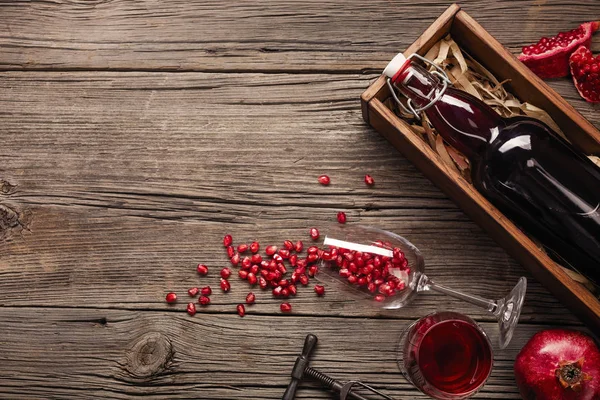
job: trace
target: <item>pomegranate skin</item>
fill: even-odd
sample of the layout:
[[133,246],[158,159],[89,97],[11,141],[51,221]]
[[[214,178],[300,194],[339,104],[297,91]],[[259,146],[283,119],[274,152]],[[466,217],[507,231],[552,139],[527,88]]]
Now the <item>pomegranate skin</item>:
[[[560,329],[552,329],[539,332],[530,339],[517,356],[514,367],[515,376],[522,398],[526,400],[600,400],[600,351],[591,337],[579,331]],[[583,359],[581,369],[582,373],[588,375],[591,379],[581,381],[581,391],[576,391],[569,387],[564,388],[557,377],[556,372],[561,366],[561,362],[573,363]]]

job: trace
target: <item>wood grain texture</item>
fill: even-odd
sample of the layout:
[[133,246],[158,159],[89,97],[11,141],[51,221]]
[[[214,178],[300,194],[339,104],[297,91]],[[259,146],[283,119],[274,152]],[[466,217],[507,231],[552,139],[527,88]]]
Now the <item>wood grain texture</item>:
[[[253,2],[189,1],[128,0],[96,1],[63,0],[41,1],[11,1],[0,2],[0,47],[2,51],[0,69],[85,69],[219,71],[286,71],[293,72],[316,71],[343,72],[380,71],[394,54],[407,48],[449,5],[450,1],[418,2],[403,0],[292,1],[264,0]],[[600,15],[600,4],[592,0],[563,1],[559,0],[515,0],[499,2],[492,1],[464,0],[460,5],[511,51],[518,53],[521,47],[562,30],[574,28],[591,17]],[[600,52],[600,41],[595,41],[593,49]]]
[[[522,274],[530,279],[522,321],[508,350],[496,354],[493,376],[477,399],[518,399],[511,367],[518,350],[537,331],[551,326],[582,327],[580,322],[398,152],[363,122],[358,98],[393,54],[404,49],[448,6],[449,2],[372,1],[321,2],[259,1],[245,3],[170,1],[10,1],[0,2],[0,337],[0,399],[78,398],[127,398],[280,399],[296,356],[308,331],[320,336],[313,365],[340,379],[362,379],[398,398],[425,399],[399,375],[394,354],[397,337],[410,321],[438,309],[454,309],[478,319],[495,342],[496,329],[491,317],[473,307],[434,293],[421,294],[411,306],[392,313],[351,301],[331,286],[323,299],[316,298],[310,286],[299,290],[292,315],[280,315],[277,300],[257,289],[257,302],[242,320],[234,311],[249,289],[234,277],[230,295],[215,290],[213,304],[192,318],[184,313],[188,287],[209,284],[217,289],[218,270],[228,262],[220,242],[224,233],[233,233],[236,241],[281,242],[284,238],[308,240],[307,228],[334,222],[336,211],[345,210],[350,224],[371,224],[405,235],[425,254],[428,274],[448,286],[492,298],[503,296]],[[597,2],[580,0],[567,5],[551,1],[463,2],[463,7],[512,50],[567,25],[575,25],[597,10]],[[561,79],[550,84],[596,126],[600,125],[598,110],[581,100],[570,82]],[[305,383],[298,399],[331,399],[330,395]],[[163,296],[172,289],[181,296],[175,307],[166,306]],[[194,270],[198,261],[208,264],[212,272],[201,280]],[[333,183],[325,188],[315,181],[320,173],[330,174]],[[362,182],[365,172],[373,175],[377,183],[370,189]],[[521,33],[505,28],[517,20],[525,27]]]

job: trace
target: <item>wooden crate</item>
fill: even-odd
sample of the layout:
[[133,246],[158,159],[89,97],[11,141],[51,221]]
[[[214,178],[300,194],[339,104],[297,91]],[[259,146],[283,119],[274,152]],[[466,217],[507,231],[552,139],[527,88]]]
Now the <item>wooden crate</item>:
[[[446,166],[434,150],[401,119],[382,103],[391,96],[383,75],[361,95],[361,104],[364,119],[412,162],[432,181],[450,197],[499,244],[525,267],[574,313],[578,316],[595,332],[600,332],[600,302],[589,291],[573,280],[530,239],[456,171]],[[457,44],[492,72],[500,81],[510,79],[507,89],[519,98],[544,109],[550,114],[573,144],[586,154],[600,154],[600,132],[567,102],[526,67],[455,3],[447,9],[405,52],[405,56],[414,53],[423,55],[437,42],[449,33]]]

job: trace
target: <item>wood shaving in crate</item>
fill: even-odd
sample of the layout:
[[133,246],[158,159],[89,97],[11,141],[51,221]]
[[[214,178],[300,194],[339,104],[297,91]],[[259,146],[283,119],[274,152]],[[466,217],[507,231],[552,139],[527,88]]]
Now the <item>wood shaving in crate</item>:
[[[524,115],[539,119],[568,141],[565,135],[548,113],[532,104],[526,102],[522,102],[504,88],[504,84],[510,80],[500,82],[492,73],[466,53],[462,52],[456,42],[448,35],[433,46],[424,57],[440,67],[446,72],[454,87],[466,91],[488,105],[503,117],[523,116]],[[410,121],[412,129],[421,136],[440,157],[444,164],[460,173],[467,181],[471,182],[470,166],[468,159],[457,150],[446,143],[438,134],[424,114],[419,124],[412,115],[401,110],[392,98],[387,98],[385,104],[401,118]],[[569,276],[596,294],[600,297],[600,291],[594,289],[593,285],[584,277],[576,272],[563,267]],[[600,167],[600,158],[593,156],[588,157]],[[435,70],[430,65],[430,71]]]

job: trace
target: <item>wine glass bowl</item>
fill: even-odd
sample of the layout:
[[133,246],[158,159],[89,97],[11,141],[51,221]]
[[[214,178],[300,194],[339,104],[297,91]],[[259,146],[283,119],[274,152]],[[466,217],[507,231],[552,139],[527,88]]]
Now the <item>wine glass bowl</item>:
[[[499,348],[505,348],[511,339],[519,318],[526,291],[526,278],[522,276],[509,295],[498,300],[491,300],[460,292],[436,283],[425,274],[425,261],[419,250],[411,243],[400,235],[374,227],[357,225],[334,225],[325,230],[318,279],[337,287],[354,298],[368,302],[384,309],[398,309],[410,303],[418,293],[433,290],[465,301],[485,309],[497,318],[499,325]],[[365,269],[365,264],[375,264],[376,268]],[[365,254],[370,254],[364,263]],[[379,258],[379,264],[372,262]],[[353,258],[360,258],[360,263]]]

